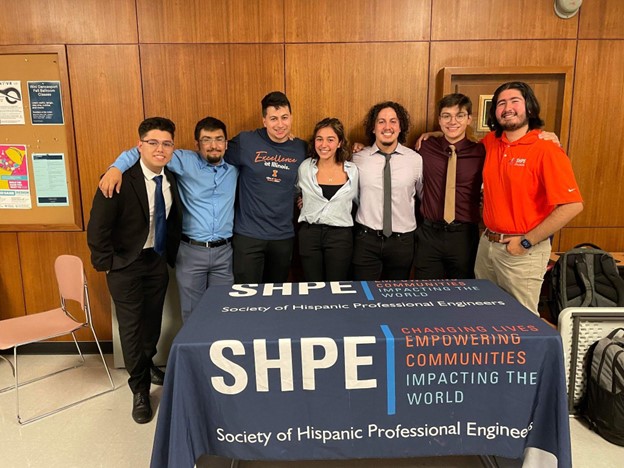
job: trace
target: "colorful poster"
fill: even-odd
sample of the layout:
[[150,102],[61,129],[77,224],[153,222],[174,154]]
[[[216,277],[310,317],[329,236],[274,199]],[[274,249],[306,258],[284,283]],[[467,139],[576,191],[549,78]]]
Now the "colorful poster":
[[64,121],[61,97],[60,81],[49,81],[35,82],[29,81],[28,86],[30,102],[31,121],[33,125],[62,125]]
[[21,125],[25,124],[21,86],[20,81],[0,81],[0,125]]
[[69,206],[68,190],[65,160],[64,154],[60,153],[54,154],[41,154],[33,153],[33,168],[35,187],[37,206]]
[[0,209],[32,209],[28,175],[28,167],[26,155],[26,145],[0,145]]

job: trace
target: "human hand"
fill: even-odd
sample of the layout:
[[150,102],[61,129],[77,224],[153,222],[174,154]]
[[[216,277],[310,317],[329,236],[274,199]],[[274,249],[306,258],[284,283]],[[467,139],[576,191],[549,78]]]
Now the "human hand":
[[361,151],[365,147],[364,144],[363,144],[359,142],[354,142],[352,148],[352,153],[356,153]]
[[433,137],[442,136],[442,132],[425,132],[420,136],[416,142],[415,147],[416,150],[420,150],[421,145],[423,141],[427,140],[429,137]]
[[297,198],[296,203],[299,210],[301,210],[303,205],[303,202],[302,197],[300,194]]
[[557,144],[561,147],[560,141],[555,133],[551,132],[542,131],[538,133],[538,137],[543,140],[547,141],[551,141],[555,144]]
[[501,243],[506,244],[506,249],[509,254],[513,256],[519,256],[526,255],[529,251],[523,247],[520,243],[523,237],[519,236],[512,236],[510,237],[504,237]]
[[122,173],[119,169],[115,167],[111,167],[102,177],[99,182],[98,186],[104,197],[108,198],[112,198],[114,190],[119,194],[122,183]]

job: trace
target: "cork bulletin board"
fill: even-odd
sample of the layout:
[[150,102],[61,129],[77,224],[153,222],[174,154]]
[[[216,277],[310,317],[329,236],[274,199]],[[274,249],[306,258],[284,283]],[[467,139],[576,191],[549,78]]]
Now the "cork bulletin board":
[[77,231],[83,228],[80,200],[66,53],[64,46],[0,46],[0,231]]

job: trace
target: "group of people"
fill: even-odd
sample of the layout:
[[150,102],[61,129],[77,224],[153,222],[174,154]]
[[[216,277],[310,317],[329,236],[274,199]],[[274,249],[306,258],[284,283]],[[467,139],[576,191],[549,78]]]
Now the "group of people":
[[[211,116],[198,121],[194,135],[197,147],[195,151],[174,149],[175,124],[166,118],[149,118],[140,124],[138,146],[122,153],[101,180],[94,199],[87,234],[95,269],[107,272],[107,282],[116,307],[121,343],[133,398],[133,417],[139,424],[150,421],[149,384],[162,384],[165,375],[153,365],[168,277],[166,262],[175,267],[183,320],[187,320],[207,288],[214,285],[280,283],[288,280],[295,237],[293,218],[295,204],[300,204],[299,251],[305,281],[408,279],[413,267],[417,279],[458,278],[486,278],[501,286],[536,314],[539,292],[550,253],[549,237],[582,210],[582,201],[569,161],[554,135],[541,131],[540,107],[529,85],[512,81],[496,89],[487,123],[493,131],[478,143],[465,135],[472,119],[472,103],[466,95],[445,95],[436,107],[441,134],[427,134],[419,140],[419,152],[404,146],[410,126],[410,115],[401,104],[391,101],[378,103],[369,110],[364,123],[369,146],[354,145],[358,151],[353,155],[341,121],[329,117],[317,123],[309,143],[292,136],[292,108],[282,92],[271,92],[262,99],[263,127],[228,139],[225,123]],[[482,186],[484,234],[479,237]],[[417,227],[416,200],[418,196],[423,222]]]

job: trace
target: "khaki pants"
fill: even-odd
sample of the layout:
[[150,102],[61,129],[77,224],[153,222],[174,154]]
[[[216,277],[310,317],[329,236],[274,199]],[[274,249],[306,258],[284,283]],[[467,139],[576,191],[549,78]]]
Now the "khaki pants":
[[490,241],[482,235],[479,244],[475,266],[475,275],[477,279],[486,279],[493,282],[510,294],[523,305],[535,314],[539,315],[537,308],[542,285],[551,252],[550,240],[545,240],[533,246],[525,255],[513,256],[508,253],[505,244]]

